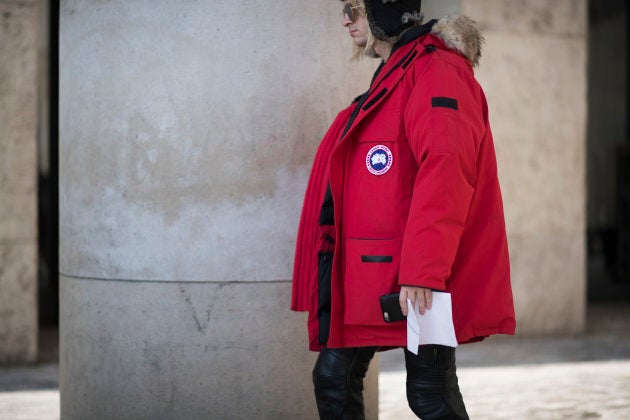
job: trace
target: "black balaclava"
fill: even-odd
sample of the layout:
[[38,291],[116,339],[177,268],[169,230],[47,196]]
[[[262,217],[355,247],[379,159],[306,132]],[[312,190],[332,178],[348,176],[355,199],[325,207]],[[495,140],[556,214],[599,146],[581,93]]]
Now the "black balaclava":
[[375,38],[388,42],[393,43],[399,40],[402,32],[421,23],[423,19],[423,15],[420,11],[421,7],[421,0],[364,0],[367,18],[371,31]]

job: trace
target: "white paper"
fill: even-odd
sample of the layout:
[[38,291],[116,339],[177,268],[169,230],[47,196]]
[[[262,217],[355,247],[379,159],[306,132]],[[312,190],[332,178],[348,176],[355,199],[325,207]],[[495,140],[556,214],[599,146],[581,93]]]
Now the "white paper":
[[408,311],[407,322],[407,349],[413,353],[418,354],[418,345],[437,344],[452,347],[457,347],[457,343],[452,316],[452,306],[450,293],[432,291],[432,305],[430,310],[425,310],[425,315],[420,315],[419,310],[419,305],[413,307],[410,299],[407,299],[408,308],[412,308]]

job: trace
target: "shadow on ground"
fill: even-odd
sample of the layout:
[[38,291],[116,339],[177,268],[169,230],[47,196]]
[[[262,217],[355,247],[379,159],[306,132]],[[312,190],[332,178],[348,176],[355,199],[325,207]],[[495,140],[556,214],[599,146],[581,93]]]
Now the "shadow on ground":
[[43,390],[58,390],[59,386],[58,373],[59,375],[59,350],[58,329],[45,329],[40,332],[38,339],[39,343],[38,362],[32,365],[10,366],[4,366],[0,365],[0,392],[26,391]]

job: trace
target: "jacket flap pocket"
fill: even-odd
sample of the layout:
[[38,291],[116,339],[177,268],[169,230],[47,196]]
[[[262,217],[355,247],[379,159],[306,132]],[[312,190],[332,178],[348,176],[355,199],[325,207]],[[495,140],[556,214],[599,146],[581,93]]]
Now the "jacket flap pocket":
[[386,325],[383,319],[380,308],[380,297],[397,291],[399,288],[397,282],[400,259],[401,239],[347,239],[345,243],[346,263],[344,281],[344,322],[348,324],[369,325]]

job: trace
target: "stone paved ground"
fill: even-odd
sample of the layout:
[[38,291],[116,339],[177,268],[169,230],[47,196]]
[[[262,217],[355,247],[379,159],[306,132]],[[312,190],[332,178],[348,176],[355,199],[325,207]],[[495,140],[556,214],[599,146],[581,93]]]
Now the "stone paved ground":
[[[458,350],[458,373],[460,384],[471,418],[484,420],[507,419],[586,419],[595,418],[617,420],[630,419],[630,305],[589,306],[589,321],[586,333],[579,336],[534,338],[496,337],[474,345],[461,346]],[[0,420],[47,420],[59,418],[58,366],[55,362],[57,355],[53,349],[41,364],[25,367],[0,367]],[[407,407],[404,390],[405,374],[401,350],[396,350],[380,354],[380,419],[385,420],[403,420],[416,418]]]
[[[630,360],[614,361],[559,363],[529,366],[515,366],[460,368],[459,375],[462,392],[465,397],[471,419],[579,419],[596,418],[616,420],[621,419],[630,419]],[[59,419],[59,390],[14,389],[0,392],[0,420],[12,420]],[[380,419],[385,420],[411,420],[416,418],[407,407],[404,391],[404,371],[385,371],[380,374]],[[36,368],[49,371],[55,369],[56,364]]]
[[55,420],[59,419],[59,391],[55,389],[53,390],[36,390],[5,392],[0,392],[0,419],[5,420]]
[[[512,366],[469,368],[462,368],[459,372],[460,386],[471,419],[497,420],[502,419],[578,419],[595,418],[617,420],[630,418],[630,360],[623,361],[609,361],[566,363],[558,363],[530,366]],[[380,397],[380,420],[411,420],[416,418],[408,408],[405,397],[405,372],[383,372],[379,375]]]

